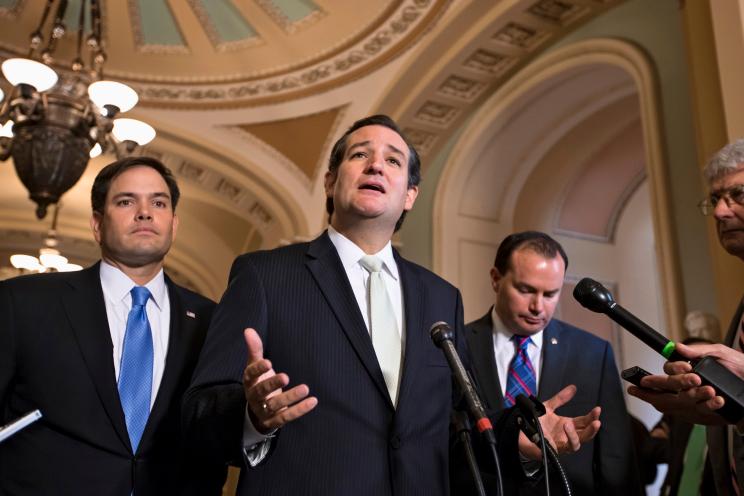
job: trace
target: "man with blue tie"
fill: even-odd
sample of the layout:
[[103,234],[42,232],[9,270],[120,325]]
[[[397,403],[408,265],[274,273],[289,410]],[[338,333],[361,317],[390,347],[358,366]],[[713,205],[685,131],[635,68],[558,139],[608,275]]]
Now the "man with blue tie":
[[29,275],[0,282],[0,424],[38,407],[44,417],[0,445],[0,495],[45,495],[54,494],[138,496],[162,494],[219,494],[226,468],[189,457],[180,436],[180,401],[198,357],[215,303],[173,283],[163,272],[163,261],[177,232],[178,218],[175,214],[180,192],[172,173],[154,158],[136,157],[116,161],[102,169],[93,183],[91,230],[101,249],[101,261],[81,272]]
[[[494,412],[511,407],[519,394],[533,395],[550,406],[549,398],[570,385],[576,386],[576,394],[570,402],[556,410],[558,414],[571,417],[593,405],[601,407],[602,428],[594,440],[584,445],[579,452],[563,456],[561,460],[575,495],[634,495],[642,493],[636,466],[629,419],[625,406],[618,372],[609,343],[575,327],[553,318],[560,296],[568,261],[565,251],[557,241],[542,232],[528,231],[509,235],[500,243],[490,275],[496,302],[485,316],[467,325],[466,337],[470,350],[473,371],[486,405]],[[525,480],[523,494],[541,493],[543,484],[531,485]]]

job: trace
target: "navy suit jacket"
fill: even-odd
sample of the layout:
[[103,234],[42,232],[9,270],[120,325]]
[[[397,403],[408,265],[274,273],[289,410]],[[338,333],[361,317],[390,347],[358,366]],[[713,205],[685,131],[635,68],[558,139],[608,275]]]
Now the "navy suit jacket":
[[241,382],[247,356],[242,329],[253,326],[262,337],[265,354],[277,372],[287,372],[292,385],[305,383],[320,402],[312,412],[282,427],[268,458],[257,467],[242,471],[238,494],[247,495],[321,494],[326,495],[439,495],[448,493],[448,427],[452,403],[452,387],[449,369],[443,355],[430,340],[429,329],[437,321],[449,322],[456,331],[458,345],[462,345],[462,307],[459,291],[436,275],[395,255],[403,287],[405,329],[403,368],[397,409],[392,405],[365,323],[335,248],[325,232],[312,242],[244,255],[235,260],[227,291],[218,305],[190,391],[185,396],[184,414],[194,446],[227,459],[238,459],[246,404]]
[[[739,435],[734,431],[732,436],[733,442],[732,452],[736,470],[739,489],[738,494],[733,488],[729,458],[728,437],[728,426],[707,426],[708,457],[718,496],[732,496],[739,494],[744,494],[744,476],[739,475],[744,473],[744,443]],[[733,347],[739,329],[740,321],[744,312],[744,304],[740,304],[730,324],[724,343],[728,346]]]
[[80,272],[30,275],[0,282],[0,413],[3,424],[31,410],[41,409],[42,419],[0,444],[0,494],[25,496],[58,494],[130,496],[133,492],[139,496],[169,494],[220,494],[225,468],[200,466],[198,470],[183,455],[180,433],[180,399],[188,384],[207,330],[214,303],[173,283],[166,277],[169,294],[171,319],[166,364],[158,394],[136,454],[132,451],[119,398],[112,357],[112,345],[99,274],[99,263]]
[[[544,402],[569,384],[577,385],[577,394],[569,403],[557,410],[557,414],[569,417],[584,415],[595,406],[601,406],[601,428],[595,439],[583,445],[577,453],[562,455],[560,459],[576,495],[630,495],[643,494],[637,471],[631,429],[613,353],[609,343],[591,334],[553,318],[543,333],[543,359],[537,398]],[[467,325],[466,337],[471,355],[471,364],[484,401],[493,412],[503,408],[503,398],[494,357],[491,311],[483,317]],[[534,488],[541,492],[542,486],[537,484]],[[553,481],[558,481],[554,474]]]

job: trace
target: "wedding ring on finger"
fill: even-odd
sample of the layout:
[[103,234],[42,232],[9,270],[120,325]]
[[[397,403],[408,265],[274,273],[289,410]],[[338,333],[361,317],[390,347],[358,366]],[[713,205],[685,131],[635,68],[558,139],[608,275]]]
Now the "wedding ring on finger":
[[262,408],[263,413],[268,416],[270,413],[269,407],[266,401],[264,401],[261,406]]

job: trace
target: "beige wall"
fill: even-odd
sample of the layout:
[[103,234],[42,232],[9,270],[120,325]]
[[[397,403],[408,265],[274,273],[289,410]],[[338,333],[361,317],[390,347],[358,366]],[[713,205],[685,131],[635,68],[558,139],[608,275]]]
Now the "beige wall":
[[[682,10],[686,37],[693,105],[695,110],[695,128],[698,147],[697,160],[701,167],[710,156],[727,143],[744,136],[744,94],[741,90],[744,85],[744,65],[741,60],[744,49],[743,21],[744,4],[741,0],[717,1],[701,0],[694,2],[685,2]],[[711,256],[711,262],[717,306],[714,310],[725,326],[738,305],[744,290],[744,264],[739,260],[727,254],[720,246],[715,232],[713,219],[708,219],[706,232]]]

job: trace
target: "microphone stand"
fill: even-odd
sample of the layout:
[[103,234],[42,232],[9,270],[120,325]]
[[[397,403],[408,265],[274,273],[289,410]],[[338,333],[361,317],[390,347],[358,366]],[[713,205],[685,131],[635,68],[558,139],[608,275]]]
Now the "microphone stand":
[[495,467],[496,472],[497,484],[497,496],[504,496],[503,483],[502,475],[501,471],[500,462],[496,446],[495,437],[494,440],[488,439],[488,443],[493,459]]
[[490,419],[486,416],[485,411],[476,390],[473,385],[472,380],[462,363],[454,344],[454,332],[446,322],[439,321],[433,324],[430,329],[430,335],[435,345],[442,350],[449,365],[454,379],[464,398],[470,414],[474,420],[478,431],[489,446],[494,461],[497,478],[497,496],[503,496],[504,492],[499,458],[496,446],[496,437]]
[[550,444],[546,442],[543,430],[538,418],[545,413],[545,408],[537,399],[532,396],[528,398],[524,395],[518,395],[515,401],[515,406],[519,413],[517,420],[519,427],[532,442],[541,447],[542,455],[542,461],[545,472],[545,479],[546,495],[550,496],[550,491],[548,475],[548,459],[558,471],[562,483],[563,491],[566,496],[572,496],[571,487],[565,472],[559,461],[558,455],[554,448]]
[[466,460],[475,484],[478,496],[486,496],[485,488],[482,479],[475,455],[472,445],[471,432],[471,426],[467,413],[457,410],[453,410],[451,418],[457,437],[461,443],[465,452]]

